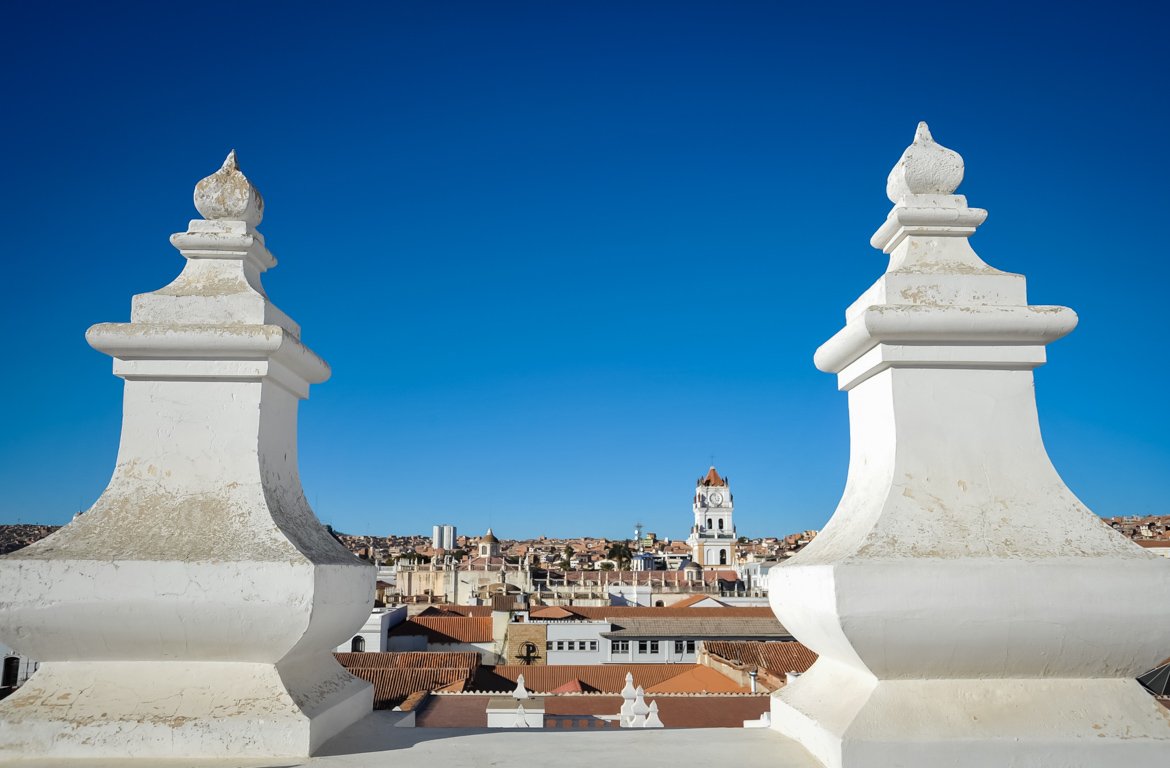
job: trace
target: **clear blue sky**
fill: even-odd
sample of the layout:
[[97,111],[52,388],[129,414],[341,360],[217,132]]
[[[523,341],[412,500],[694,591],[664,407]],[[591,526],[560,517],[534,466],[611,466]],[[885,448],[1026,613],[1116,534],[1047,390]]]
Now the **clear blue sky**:
[[1071,487],[1099,514],[1170,514],[1166,336],[1168,123],[1166,19],[1110,3],[1107,12],[1069,2],[1034,10],[984,4],[900,5],[589,2],[380,2],[338,10],[321,3],[17,4],[3,23],[4,300],[0,306],[9,341],[1,384],[0,522],[64,522],[101,493],[117,454],[121,383],[82,336],[91,323],[128,320],[130,296],[167,284],[183,264],[166,239],[192,219],[191,188],[234,148],[268,203],[262,230],[281,265],[264,277],[270,294],[335,371],[301,406],[300,449],[304,488],[322,520],[352,533],[420,532],[441,521],[473,534],[491,525],[502,535],[627,535],[636,520],[666,538],[686,535],[693,483],[713,458],[733,482],[740,532],[755,536],[822,526],[838,501],[847,465],[846,397],[810,361],[816,347],[840,328],[844,309],[886,266],[867,240],[888,212],[883,181],[921,118],[968,162],[962,193],[991,216],[972,242],[993,266],[1028,274],[1032,303],[1068,304],[1082,316],[1076,333],[1052,346],[1036,381],[1044,433],[1053,460]]

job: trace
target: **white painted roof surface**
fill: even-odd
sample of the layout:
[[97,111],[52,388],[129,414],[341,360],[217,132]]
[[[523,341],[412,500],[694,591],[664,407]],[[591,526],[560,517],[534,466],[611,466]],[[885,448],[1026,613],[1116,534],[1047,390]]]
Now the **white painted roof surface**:
[[[306,761],[279,758],[247,761],[215,760],[93,760],[68,761],[69,768],[361,768],[480,768],[486,765],[545,765],[552,761],[560,768],[595,768],[602,761],[607,768],[645,768],[649,765],[724,764],[728,755],[734,755],[736,768],[820,768],[810,755],[796,743],[768,729],[715,729],[576,731],[490,729],[450,729],[394,727],[403,714],[378,710],[325,745],[321,754]],[[5,768],[44,768],[61,765],[61,760],[6,763]]]

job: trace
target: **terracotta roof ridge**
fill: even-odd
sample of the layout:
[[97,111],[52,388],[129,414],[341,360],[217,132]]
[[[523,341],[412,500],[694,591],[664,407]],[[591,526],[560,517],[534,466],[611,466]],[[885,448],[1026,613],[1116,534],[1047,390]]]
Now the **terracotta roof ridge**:
[[726,479],[721,477],[714,466],[712,465],[704,477],[700,479],[699,484],[705,486],[726,486],[727,482]]

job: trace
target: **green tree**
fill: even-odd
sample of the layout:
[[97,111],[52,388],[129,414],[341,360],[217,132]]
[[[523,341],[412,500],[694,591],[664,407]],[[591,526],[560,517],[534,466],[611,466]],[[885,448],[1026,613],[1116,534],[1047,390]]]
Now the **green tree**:
[[624,569],[628,569],[632,560],[633,553],[629,546],[628,542],[616,542],[610,546],[605,557],[618,563],[619,568]]
[[575,551],[571,545],[566,544],[562,552],[562,558],[559,564],[562,570],[569,570],[571,567],[571,559],[575,553]]

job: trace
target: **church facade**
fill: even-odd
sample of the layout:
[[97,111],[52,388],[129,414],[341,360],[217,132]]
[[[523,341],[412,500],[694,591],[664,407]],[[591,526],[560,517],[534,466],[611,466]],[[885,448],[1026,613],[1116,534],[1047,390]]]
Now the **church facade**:
[[733,496],[730,491],[728,479],[720,476],[713,465],[706,475],[698,479],[693,502],[694,522],[688,540],[691,550],[692,561],[705,568],[725,567],[733,564],[734,546],[737,538],[733,520]]

